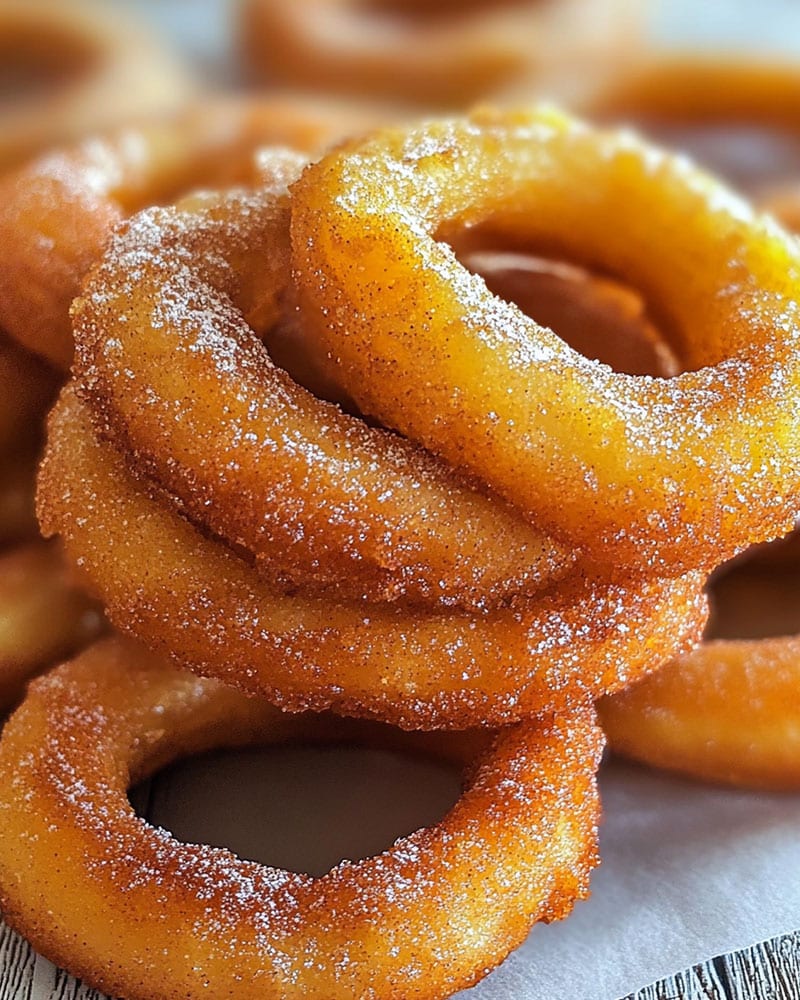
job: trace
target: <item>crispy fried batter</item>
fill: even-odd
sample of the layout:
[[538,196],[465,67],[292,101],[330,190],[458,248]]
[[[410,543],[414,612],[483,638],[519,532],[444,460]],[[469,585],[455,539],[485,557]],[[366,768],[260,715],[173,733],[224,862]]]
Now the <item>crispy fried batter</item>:
[[177,656],[186,664],[294,710],[333,708],[344,713],[377,717],[408,728],[462,728],[483,723],[499,726],[541,711],[561,710],[581,699],[620,688],[696,642],[705,623],[706,607],[698,573],[673,580],[638,580],[626,586],[593,582],[577,574],[543,595],[488,612],[318,598],[282,593],[259,579],[251,567],[228,547],[202,534],[130,473],[118,452],[95,438],[87,411],[68,386],[51,418],[48,451],[40,476],[40,515],[45,533],[61,533],[71,558],[78,562],[105,599],[112,622],[160,650]]
[[[798,243],[708,175],[624,132],[606,134],[549,109],[514,113],[481,112],[471,118],[384,131],[345,144],[307,169],[293,190],[292,224],[295,268],[305,317],[344,387],[363,411],[476,476],[561,539],[583,547],[592,564],[674,572],[704,564],[708,569],[748,544],[787,532],[800,502],[800,334],[796,290],[800,275]],[[670,379],[622,375],[586,358],[497,296],[455,256],[477,241],[556,256],[622,278],[643,294],[658,325],[676,348],[683,372]]]
[[0,179],[0,327],[22,344],[64,370],[70,365],[73,352],[69,307],[91,265],[100,257],[113,225],[142,208],[172,201],[196,188],[251,185],[260,181],[259,147],[283,143],[309,152],[321,150],[336,138],[364,127],[370,120],[368,113],[356,105],[294,98],[209,100],[177,115],[128,125],[114,133],[50,152]]
[[506,504],[457,475],[420,448],[314,397],[273,364],[261,340],[278,320],[289,279],[289,202],[284,183],[298,174],[301,162],[286,155],[273,163],[282,178],[252,194],[239,194],[141,214],[114,235],[101,266],[94,269],[72,311],[77,347],[74,369],[82,394],[102,420],[102,432],[135,456],[134,464],[157,480],[194,521],[254,556],[264,578],[304,592],[333,589],[338,598],[397,599],[488,607],[515,595],[533,592],[564,576],[575,564],[575,553],[537,531]]
[[440,998],[478,981],[517,945],[536,921],[562,918],[587,891],[589,873],[596,862],[598,803],[594,777],[603,740],[587,709],[470,738],[458,733],[431,743],[419,734],[405,737],[412,748],[467,760],[463,795],[440,823],[403,837],[379,856],[340,864],[320,879],[243,861],[220,848],[182,844],[136,817],[125,794],[129,784],[179,755],[219,747],[302,739],[346,739],[403,745],[395,734],[329,717],[287,716],[266,704],[163,664],[132,645],[113,638],[33,684],[27,700],[5,728],[0,746],[0,898],[5,919],[41,952],[99,989],[134,1000],[194,1000],[201,997],[270,998]]

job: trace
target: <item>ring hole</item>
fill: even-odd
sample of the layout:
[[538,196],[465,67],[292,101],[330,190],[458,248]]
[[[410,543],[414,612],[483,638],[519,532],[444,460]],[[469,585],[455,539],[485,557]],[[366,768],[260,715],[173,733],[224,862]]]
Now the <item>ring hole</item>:
[[748,639],[800,635],[800,530],[795,530],[785,538],[765,545],[755,546],[719,569],[709,582],[709,595],[711,606],[711,616],[706,632],[706,638]]
[[[617,372],[671,377],[683,370],[677,353],[649,315],[643,297],[630,286],[609,277],[596,275],[581,266],[528,253],[487,250],[471,246],[458,253],[460,262],[469,270],[481,276],[493,294],[515,304],[528,316],[551,329],[567,343],[586,357],[603,362]],[[287,308],[284,321],[265,338],[271,358],[297,382],[318,397],[336,403],[349,413],[360,416],[358,408],[342,387],[335,382],[330,371],[318,362],[318,353],[292,308]]]
[[357,860],[385,851],[397,838],[440,821],[460,796],[461,780],[458,769],[428,757],[350,746],[307,746],[299,745],[240,751],[224,751],[190,758],[168,767],[130,792],[135,811],[149,821],[170,831],[179,841],[227,847],[242,858],[300,873],[321,876],[344,859]]
[[49,31],[45,25],[8,25],[0,34],[0,104],[12,105],[16,108],[19,104],[41,100],[78,82],[92,72],[95,55],[94,50],[83,39],[65,36],[63,32]]
[[604,362],[617,372],[671,376],[681,371],[677,356],[648,315],[643,298],[630,287],[612,279],[598,276],[579,266],[526,254],[489,251],[472,251],[461,258],[463,264],[470,270],[481,275],[492,293],[517,305],[523,312],[541,325],[549,327],[563,340],[586,357]]

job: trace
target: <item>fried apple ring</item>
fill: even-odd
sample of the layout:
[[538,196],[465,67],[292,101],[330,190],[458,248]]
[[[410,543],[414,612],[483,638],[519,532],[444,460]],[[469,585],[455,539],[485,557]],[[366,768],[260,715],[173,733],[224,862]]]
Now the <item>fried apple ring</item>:
[[167,111],[185,103],[191,89],[187,76],[161,44],[122,10],[86,0],[4,0],[0,8],[0,55],[7,98],[0,109],[0,168],[6,168],[55,143],[75,139],[129,117]]
[[246,0],[242,7],[241,41],[246,61],[257,78],[314,91],[373,96],[432,107],[463,107],[513,86],[524,86],[528,92],[551,83],[553,76],[585,75],[593,64],[621,48],[622,40],[630,37],[636,6],[624,0],[591,0],[506,0],[502,2],[441,0],[308,0],[304,4],[283,0]]
[[[130,999],[224,997],[243,998],[444,997],[479,980],[519,944],[535,921],[561,919],[587,891],[589,873],[596,863],[598,801],[594,778],[603,739],[585,708],[566,719],[547,719],[473,737],[481,752],[460,734],[436,742],[330,717],[289,717],[259,701],[165,665],[133,646],[113,638],[33,684],[25,702],[6,727],[0,742],[0,894],[4,918],[41,952],[103,992]],[[212,748],[275,743],[307,738],[410,746],[468,764],[461,799],[437,825],[417,830],[374,858],[343,862],[320,879],[244,861],[222,848],[183,844],[136,816],[125,794],[129,785],[179,756]]]
[[61,533],[69,554],[103,597],[112,622],[160,651],[175,655],[199,672],[215,676],[291,710],[334,708],[339,713],[379,718],[407,728],[461,728],[508,723],[541,711],[560,710],[591,694],[621,688],[697,640],[706,617],[699,575],[673,580],[637,581],[629,587],[592,583],[575,575],[537,599],[517,599],[491,612],[337,600],[287,594],[262,581],[237,553],[193,527],[133,476],[114,447],[95,438],[89,414],[68,385],[51,416],[48,449],[40,474],[39,512],[45,534]]
[[98,605],[76,586],[72,573],[66,566],[58,546],[38,540],[0,555],[0,717],[19,700],[28,681],[58,660],[73,653],[95,638],[101,632],[103,621]]
[[369,120],[367,112],[354,106],[299,99],[271,98],[248,101],[212,101],[173,117],[124,128],[104,138],[93,138],[73,147],[52,152],[16,170],[0,181],[0,327],[29,349],[63,370],[72,362],[73,348],[68,309],[93,261],[97,260],[114,225],[135,211],[150,205],[169,202],[197,187],[221,187],[256,184],[260,177],[258,147],[283,143],[307,151],[319,150],[344,133],[359,130]]
[[708,583],[712,610],[704,644],[679,658],[653,676],[614,697],[601,700],[598,708],[613,749],[621,755],[695,778],[743,787],[774,790],[800,790],[800,638],[797,634],[797,571],[800,540],[796,531],[785,538],[746,553],[717,572]]
[[613,751],[641,762],[700,779],[754,789],[793,791],[800,789],[800,638],[795,636],[765,639],[709,641],[616,696],[602,700],[597,708]]
[[695,54],[655,57],[626,69],[596,91],[582,110],[594,119],[631,123],[670,147],[689,153],[730,182],[762,201],[773,183],[789,180],[800,172],[800,122],[797,111],[800,101],[800,70],[795,62]]
[[[800,506],[798,296],[800,253],[796,242],[710,177],[625,133],[600,133],[553,110],[500,114],[481,112],[469,119],[387,131],[345,144],[308,169],[293,190],[292,229],[296,275],[304,317],[340,381],[363,411],[474,475],[563,541],[583,547],[589,564],[677,572],[699,565],[712,566],[747,545],[788,531]],[[623,280],[641,292],[655,321],[677,351],[683,372],[672,379],[622,375],[587,359],[510,304],[495,297],[455,256],[482,243],[568,260]]]
[[[102,265],[94,268],[72,310],[77,349],[74,369],[93,410],[102,416],[103,432],[136,456],[136,464],[174,496],[185,513],[221,537],[253,555],[263,575],[285,586],[336,590],[337,596],[418,600],[487,607],[512,596],[532,592],[568,573],[576,556],[532,528],[511,509],[454,474],[417,447],[315,398],[273,365],[260,339],[277,321],[290,273],[289,206],[284,177],[257,192],[142,213],[115,234]],[[303,161],[287,157],[280,173],[298,174]]]

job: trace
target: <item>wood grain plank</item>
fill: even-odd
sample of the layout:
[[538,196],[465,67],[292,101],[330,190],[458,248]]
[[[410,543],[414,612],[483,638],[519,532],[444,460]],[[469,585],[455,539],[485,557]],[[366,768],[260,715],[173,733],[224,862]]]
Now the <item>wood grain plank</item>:
[[800,1000],[800,931],[792,934],[783,935],[739,951],[720,956],[626,996],[623,1000]]
[[747,989],[755,990],[755,995],[764,1000],[800,1000],[800,933],[774,938],[768,946],[762,945],[725,957],[732,997],[748,997]]
[[14,934],[4,925],[0,925],[0,966],[3,976],[1,997],[5,1000],[29,1000],[32,994],[34,963],[34,953],[26,941]]
[[[748,948],[709,960],[629,995],[621,1000],[800,1000],[800,931],[792,934],[783,935]],[[2,974],[0,985],[0,1000],[104,1000],[101,994],[83,985],[33,952],[29,945],[5,926],[0,923],[0,967]]]

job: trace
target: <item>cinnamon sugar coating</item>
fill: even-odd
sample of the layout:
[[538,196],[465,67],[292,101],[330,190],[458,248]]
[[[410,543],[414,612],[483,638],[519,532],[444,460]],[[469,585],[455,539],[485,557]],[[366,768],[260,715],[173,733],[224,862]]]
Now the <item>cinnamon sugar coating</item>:
[[[696,641],[706,612],[697,573],[669,580],[638,576],[612,583],[575,567],[576,552],[560,546],[491,493],[496,481],[474,482],[455,473],[409,440],[398,439],[313,397],[272,364],[263,342],[292,295],[287,227],[296,205],[285,189],[300,168],[291,153],[264,154],[262,187],[258,191],[196,196],[171,209],[146,210],[117,228],[102,262],[93,269],[73,310],[76,343],[75,386],[66,392],[54,417],[41,483],[40,512],[46,533],[59,533],[104,600],[114,623],[203,673],[219,676],[294,710],[321,707],[390,720],[408,729],[507,723],[618,689]],[[388,294],[386,314],[397,306]]]
[[171,116],[130,123],[112,133],[49,152],[4,176],[0,181],[0,327],[19,342],[63,370],[69,367],[73,352],[69,307],[91,265],[97,260],[114,225],[136,211],[153,204],[167,203],[196,188],[257,184],[260,178],[259,147],[282,143],[310,152],[320,150],[338,137],[363,127],[371,119],[360,106],[306,99],[274,97],[261,99],[215,99]]
[[[626,132],[603,133],[552,110],[502,114],[485,111],[466,119],[391,130],[345,144],[307,169],[293,191],[294,261],[303,313],[337,377],[365,413],[415,440],[485,482],[555,536],[583,548],[590,563],[673,573],[699,564],[710,568],[746,545],[788,532],[800,500],[798,300],[800,257],[797,241],[683,158],[668,155]],[[456,258],[476,240],[549,254],[622,278],[643,294],[656,321],[677,350],[682,372],[673,378],[622,375],[587,359],[495,295]]]
[[[216,99],[177,114],[128,125],[111,134],[48,153],[0,178],[0,352],[0,451],[6,463],[0,500],[0,541],[10,542],[35,531],[30,450],[40,445],[46,409],[55,397],[60,375],[28,350],[61,368],[67,368],[74,352],[69,307],[92,263],[99,257],[114,225],[138,208],[156,201],[170,201],[201,185],[257,185],[262,175],[260,147],[265,143],[287,140],[308,150],[322,148],[336,136],[363,123],[362,112],[355,106],[286,98],[260,100]],[[46,667],[52,660],[28,652],[29,639],[39,630],[42,647],[58,655],[73,651],[81,634],[86,610],[95,606],[72,585],[68,592],[77,616],[70,627],[65,620],[65,568],[53,557],[49,562],[52,580],[43,571],[36,577],[39,595],[20,592],[15,600],[39,612],[20,633],[17,616],[9,621],[10,641],[16,636],[20,649],[3,668],[9,677],[8,694],[0,699],[6,706],[22,691],[26,668],[30,675]],[[46,598],[53,601],[52,615],[47,614]],[[63,634],[60,646],[52,639]]]
[[301,739],[349,739],[401,746],[397,733],[329,717],[287,716],[264,703],[166,665],[130,643],[112,638],[35,683],[0,739],[0,897],[5,918],[44,954],[100,990],[132,1000],[190,1000],[206,996],[241,998],[440,998],[478,981],[523,939],[535,921],[561,919],[587,891],[589,872],[595,864],[598,803],[594,777],[603,740],[588,710],[515,726],[494,734],[405,737],[411,748],[467,761],[462,797],[438,824],[403,837],[382,854],[360,861],[344,861],[320,879],[243,861],[224,849],[181,843],[135,816],[126,794],[128,785],[179,755],[214,748]]
[[700,573],[672,580],[637,579],[626,585],[596,582],[576,574],[537,597],[517,599],[492,611],[335,599],[284,593],[260,578],[244,558],[184,520],[150,483],[132,474],[120,453],[94,436],[89,413],[68,385],[51,417],[47,452],[40,475],[39,512],[45,534],[61,534],[68,553],[102,595],[113,623],[202,673],[214,675],[292,710],[333,708],[347,714],[374,716],[408,728],[460,728],[483,724],[502,725],[541,711],[562,710],[581,700],[622,687],[698,641],[707,614]]
[[366,423],[315,397],[273,364],[262,340],[279,319],[291,278],[287,181],[297,176],[301,163],[285,155],[280,162],[281,178],[253,193],[240,193],[142,213],[115,232],[101,265],[93,269],[72,311],[76,343],[75,376],[103,435],[134,456],[132,464],[159,482],[190,519],[253,555],[261,576],[286,589],[333,591],[337,598],[397,599],[488,607],[566,576],[577,555],[536,530],[507,505],[407,441]]

